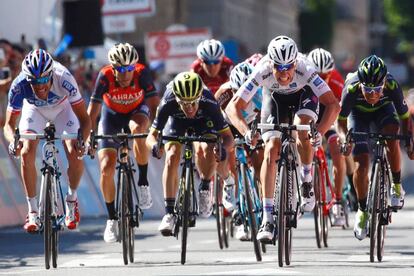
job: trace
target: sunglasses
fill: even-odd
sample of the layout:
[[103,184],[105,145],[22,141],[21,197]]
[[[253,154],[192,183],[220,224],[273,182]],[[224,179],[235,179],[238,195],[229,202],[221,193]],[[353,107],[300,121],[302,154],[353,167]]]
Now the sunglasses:
[[216,65],[220,63],[222,61],[220,60],[203,60],[203,64],[204,63],[207,65]]
[[288,64],[276,64],[274,65],[274,69],[280,72],[285,71],[287,71],[293,68],[295,64],[293,61],[292,63]]
[[374,87],[366,86],[362,84],[361,83],[362,92],[369,94],[374,93],[378,93],[382,92],[383,88],[383,85]]
[[176,100],[179,105],[183,107],[193,107],[199,103],[200,99],[201,98],[196,99],[192,101],[184,101],[176,97]]
[[49,82],[51,78],[50,74],[49,76],[46,76],[38,78],[27,78],[27,80],[30,84],[34,85],[45,84]]
[[135,69],[135,65],[130,65],[128,66],[116,66],[115,69],[120,73],[131,72]]

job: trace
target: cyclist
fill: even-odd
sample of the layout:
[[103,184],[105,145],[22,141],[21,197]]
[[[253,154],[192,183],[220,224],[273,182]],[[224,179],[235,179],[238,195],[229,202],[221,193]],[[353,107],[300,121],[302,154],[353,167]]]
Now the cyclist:
[[[222,138],[222,151],[218,150],[214,144],[194,143],[195,161],[201,180],[199,187],[199,213],[201,217],[209,217],[212,212],[212,204],[210,186],[210,181],[217,167],[216,159],[221,161],[217,171],[223,179],[227,179],[229,174],[226,159],[226,153],[235,145],[232,134],[220,111],[220,107],[209,90],[205,88],[199,75],[193,72],[181,72],[167,86],[156,116],[146,142],[154,157],[160,158],[165,149],[158,146],[158,137],[161,130],[167,135],[183,136],[188,128],[192,128],[195,135],[210,135],[217,132]],[[166,156],[163,177],[165,204],[166,213],[158,229],[165,236],[171,235],[176,218],[174,214],[174,206],[178,185],[178,170],[181,154],[181,144],[174,142],[168,142],[165,146]],[[218,156],[219,151],[223,154]]]
[[[303,55],[298,53],[296,44],[291,38],[282,35],[275,38],[269,43],[267,55],[258,63],[246,82],[240,88],[227,107],[226,112],[233,124],[244,137],[247,142],[255,145],[259,134],[254,136],[239,111],[244,109],[260,87],[263,87],[263,100],[261,114],[261,122],[277,124],[288,121],[288,106],[295,106],[297,118],[295,118],[295,123],[306,124],[317,120],[318,108],[318,99],[326,108],[321,121],[317,127],[318,131],[312,144],[317,145],[321,143],[321,135],[325,134],[334,121],[340,109],[339,104],[334,95],[327,85],[319,76]],[[263,189],[263,220],[257,236],[258,241],[268,242],[273,238],[274,224],[272,212],[277,163],[275,161],[279,159],[280,141],[280,133],[276,131],[264,131],[261,136],[265,142],[264,159],[261,169],[261,182]],[[315,198],[313,189],[311,172],[313,153],[311,142],[307,132],[299,131],[298,147],[302,163],[302,177],[301,193],[303,205],[302,210],[311,212],[315,204]]]
[[[90,131],[91,123],[84,102],[74,78],[64,66],[54,60],[50,54],[42,49],[35,49],[27,54],[22,63],[22,71],[14,80],[9,91],[9,98],[4,129],[5,138],[9,141],[9,154],[16,156],[21,156],[21,170],[28,206],[28,213],[24,228],[28,232],[33,233],[39,231],[41,224],[39,217],[39,210],[36,189],[37,172],[35,164],[36,152],[39,140],[20,140],[16,149],[14,145],[14,131],[20,116],[19,128],[22,133],[42,133],[48,121],[54,122],[57,134],[65,133],[75,133],[81,128],[83,137],[87,138]],[[84,169],[82,161],[77,158],[83,155],[83,144],[75,140],[68,140],[63,142],[68,163],[67,173],[69,180],[69,185],[66,197],[66,209],[65,224],[70,229],[75,229],[80,221],[78,205],[77,189]]]
[[[205,40],[200,43],[197,48],[197,53],[198,59],[194,61],[191,67],[191,70],[199,75],[203,82],[214,95],[221,85],[229,80],[229,76],[230,72],[233,67],[233,62],[225,56],[225,49],[223,45],[220,41],[213,39]],[[232,174],[229,174],[229,178],[225,180],[226,185],[223,186],[222,201],[223,205],[228,211],[232,211],[236,205],[236,201],[234,193],[235,182]],[[229,155],[233,155],[230,151]]]
[[220,41],[213,39],[202,41],[197,47],[197,53],[198,59],[195,60],[191,66],[191,70],[200,75],[203,82],[214,95],[221,85],[229,80],[229,76],[230,72],[233,67],[233,62],[229,58],[225,56],[225,50],[223,45]]
[[[325,136],[329,149],[333,164],[333,170],[335,193],[336,198],[335,203],[332,207],[333,220],[332,223],[335,226],[341,226],[345,225],[345,216],[343,204],[342,193],[345,175],[346,173],[346,164],[344,155],[341,154],[340,150],[340,146],[337,133],[333,126],[325,133]],[[309,53],[307,57],[309,62],[312,64],[319,75],[329,86],[337,99],[340,101],[343,87],[344,87],[344,81],[341,75],[334,67],[334,60],[331,53],[321,48],[316,48]],[[325,109],[324,105],[320,105],[319,118],[318,116],[318,124],[321,119]]]
[[[382,59],[375,55],[371,55],[361,61],[356,72],[348,74],[345,83],[341,104],[342,108],[338,120],[338,130],[340,135],[343,136],[348,132],[348,115],[350,119],[350,127],[357,132],[369,132],[370,124],[374,124],[381,133],[390,134],[397,134],[399,131],[399,125],[401,122],[402,133],[411,135],[409,111],[406,103],[404,100],[403,93],[398,83],[388,71],[386,65]],[[360,240],[364,239],[367,235],[368,227],[368,214],[366,205],[369,181],[368,176],[369,166],[369,153],[368,142],[363,138],[355,137],[355,147],[348,146],[346,154],[350,155],[351,149],[356,166],[356,170],[354,174],[354,182],[357,194],[358,202],[358,210],[355,217],[354,232],[356,238]],[[387,141],[388,155],[392,175],[391,196],[391,206],[397,209],[403,208],[404,200],[405,193],[401,183],[401,155],[399,143],[396,139],[392,141]],[[410,159],[414,159],[414,154],[410,144],[407,152]]]
[[[214,95],[223,110],[224,110],[234,94],[247,79],[253,70],[254,66],[262,58],[262,54],[254,54],[249,58],[235,66],[230,73],[230,80],[222,85]],[[260,90],[247,105],[246,109],[240,111],[249,126],[253,123],[261,109],[262,101],[262,94]],[[256,173],[255,176],[258,176],[263,159],[263,148],[257,148],[259,149],[249,150],[250,155],[253,167]],[[240,224],[241,222],[238,216],[238,207],[233,212],[233,216],[236,226],[236,238],[240,240],[248,240],[248,234],[245,230],[244,226]],[[229,162],[230,168],[237,180],[236,163],[236,158],[234,153],[229,153]],[[222,113],[229,124],[233,134],[235,136],[243,137],[232,125],[225,112]],[[238,198],[236,198],[236,206],[239,206]]]
[[[151,113],[159,103],[159,98],[148,69],[143,65],[138,63],[139,57],[135,48],[128,43],[120,43],[115,45],[108,51],[108,59],[110,64],[100,70],[88,109],[92,122],[92,129],[96,129],[97,118],[102,111],[98,127],[98,134],[115,134],[127,130],[134,134],[146,132],[149,126]],[[100,140],[98,154],[100,165],[100,185],[106,204],[108,215],[104,236],[105,242],[115,242],[118,238],[118,225],[115,210],[115,187],[114,178],[116,166],[118,144],[110,140]],[[133,150],[139,169],[138,192],[140,209],[149,209],[152,204],[152,199],[147,178],[148,158],[149,153],[145,145],[145,139],[134,139]]]

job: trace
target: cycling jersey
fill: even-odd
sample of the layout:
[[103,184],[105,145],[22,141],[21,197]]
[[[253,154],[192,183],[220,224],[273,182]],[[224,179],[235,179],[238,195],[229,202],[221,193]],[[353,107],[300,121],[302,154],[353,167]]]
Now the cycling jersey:
[[11,85],[8,95],[8,110],[14,113],[20,113],[24,102],[33,105],[37,108],[42,109],[48,109],[53,108],[61,104],[67,99],[71,105],[76,105],[83,102],[83,99],[79,91],[78,85],[70,72],[62,65],[54,60],[51,80],[52,84],[46,100],[41,99],[36,96],[30,84],[26,79],[26,75],[22,72],[18,75]]
[[219,133],[229,128],[228,123],[224,120],[217,101],[208,89],[203,89],[201,98],[200,98],[198,110],[194,118],[187,118],[177,102],[174,94],[172,90],[172,83],[169,83],[157,111],[156,117],[151,127],[160,131],[164,129],[169,118],[173,121],[169,123],[173,125],[182,124],[186,126],[196,127],[202,125],[207,125],[210,129]]
[[127,87],[121,87],[115,79],[114,70],[112,66],[108,65],[102,68],[99,73],[94,91],[91,96],[92,101],[100,103],[103,101],[108,108],[118,113],[126,114],[131,112],[135,109],[147,98],[157,95],[156,90],[150,75],[150,71],[142,64],[136,64],[135,66],[134,75],[130,85]]
[[213,94],[218,90],[221,85],[229,80],[229,76],[232,69],[234,65],[232,61],[228,58],[224,56],[221,66],[220,70],[217,76],[213,78],[207,75],[207,74],[202,67],[202,60],[200,59],[195,60],[191,66],[191,68],[195,73],[199,74],[204,83]]
[[273,72],[274,64],[268,55],[264,56],[255,67],[248,79],[240,88],[237,92],[236,95],[242,98],[245,102],[249,102],[260,87],[263,87],[263,98],[273,93],[286,95],[298,92],[305,86],[309,86],[317,97],[319,97],[330,90],[328,86],[322,78],[317,73],[313,67],[302,54],[299,54],[296,63],[295,73],[291,82],[287,86],[280,85],[274,76]]
[[398,83],[391,74],[388,73],[386,77],[386,82],[381,96],[378,102],[373,105],[368,103],[365,99],[362,93],[359,80],[356,72],[348,74],[346,79],[341,102],[341,110],[338,119],[341,120],[346,120],[352,110],[357,110],[363,113],[372,113],[387,105],[393,104],[398,114],[400,119],[405,119],[409,117],[409,112],[408,107],[404,99],[403,93]]

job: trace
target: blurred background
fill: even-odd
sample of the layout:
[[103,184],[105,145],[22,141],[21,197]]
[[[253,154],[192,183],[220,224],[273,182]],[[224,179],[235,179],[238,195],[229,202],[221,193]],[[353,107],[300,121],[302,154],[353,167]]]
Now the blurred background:
[[[384,58],[390,71],[407,92],[414,84],[414,1],[406,0],[178,0],[0,0],[0,127],[3,125],[8,90],[12,81],[20,71],[21,63],[25,54],[33,48],[42,48],[47,50],[73,73],[87,102],[100,68],[107,63],[107,51],[115,42],[129,42],[136,47],[140,55],[140,62],[150,66],[157,87],[161,91],[172,75],[189,68],[196,55],[196,47],[200,41],[209,38],[221,39],[226,49],[226,55],[236,63],[256,52],[265,53],[269,40],[283,34],[294,38],[300,50],[305,53],[316,47],[322,47],[332,52],[338,68],[345,78],[347,73],[355,70],[360,60],[367,55],[374,53]],[[4,216],[7,206],[19,205],[20,216],[24,217],[25,202],[20,185],[15,185],[19,176],[17,164],[8,158],[5,144],[0,148],[0,206],[2,213],[0,224],[21,223],[21,219],[11,221],[16,215]],[[96,164],[87,181],[94,182],[91,176],[99,174]],[[89,190],[99,199],[97,186]],[[101,208],[88,211],[100,213],[105,209]],[[10,181],[10,185],[1,185]]]

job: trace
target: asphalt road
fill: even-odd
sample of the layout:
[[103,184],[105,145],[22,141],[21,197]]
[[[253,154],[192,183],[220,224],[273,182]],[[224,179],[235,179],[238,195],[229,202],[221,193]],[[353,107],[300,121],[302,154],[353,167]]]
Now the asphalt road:
[[414,275],[414,196],[406,200],[405,210],[393,215],[393,221],[388,229],[383,263],[369,263],[369,240],[359,241],[353,237],[352,229],[329,228],[329,248],[317,249],[314,234],[313,217],[306,215],[299,221],[298,229],[294,230],[292,261],[291,266],[279,268],[277,264],[277,246],[269,246],[262,262],[256,262],[251,243],[231,239],[229,249],[219,250],[214,219],[199,219],[195,228],[190,230],[186,265],[180,265],[180,239],[162,237],[157,231],[159,221],[144,221],[136,232],[135,263],[126,266],[123,264],[120,243],[107,244],[102,240],[105,218],[84,219],[78,229],[70,232],[65,229],[60,238],[60,252],[57,269],[44,270],[43,239],[41,235],[30,235],[23,232],[21,227],[0,229],[0,275],[77,275],[100,276],[109,275],[113,276],[124,275],[266,275],[376,275]]

